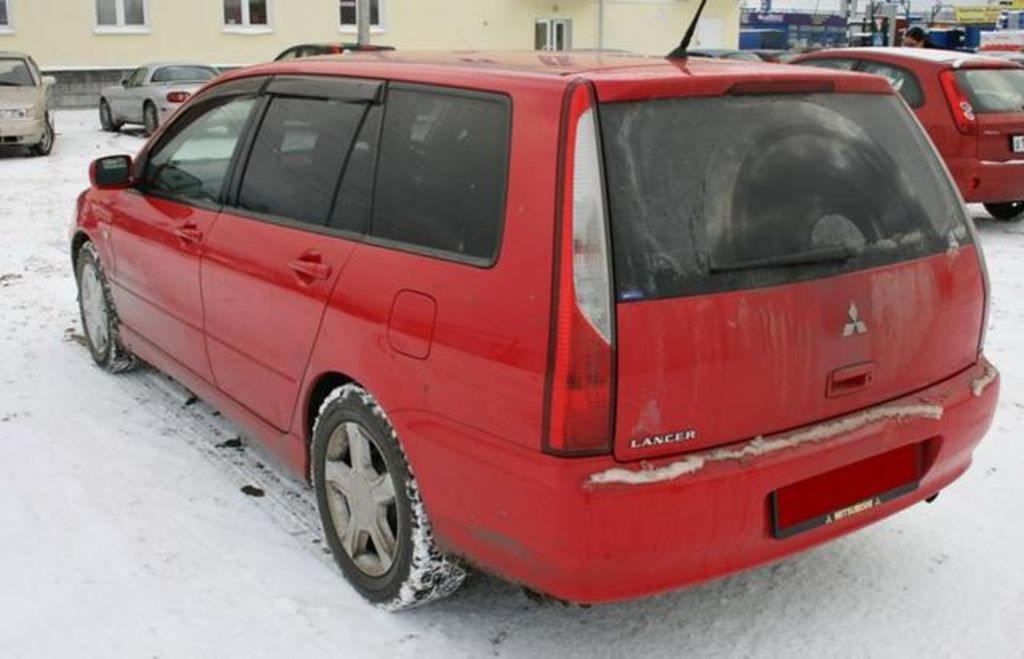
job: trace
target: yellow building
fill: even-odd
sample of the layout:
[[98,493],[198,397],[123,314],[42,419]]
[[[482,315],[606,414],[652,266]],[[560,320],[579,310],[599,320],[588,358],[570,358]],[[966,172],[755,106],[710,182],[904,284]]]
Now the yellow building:
[[[150,60],[185,59],[232,67],[267,60],[296,42],[355,41],[356,0],[0,0],[0,49],[30,52],[43,68],[51,71],[125,69]],[[677,44],[697,6],[699,0],[372,0],[373,41],[403,49],[619,49],[662,55]],[[739,0],[709,0],[695,44],[706,47],[735,47],[738,40]]]

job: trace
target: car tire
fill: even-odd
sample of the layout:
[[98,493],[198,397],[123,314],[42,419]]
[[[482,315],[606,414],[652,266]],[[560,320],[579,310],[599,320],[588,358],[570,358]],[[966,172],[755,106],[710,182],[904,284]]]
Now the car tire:
[[92,242],[86,242],[80,248],[76,261],[75,271],[78,288],[78,298],[83,332],[86,346],[96,364],[108,372],[115,373],[125,372],[135,367],[138,362],[132,353],[124,347],[119,336],[119,320],[115,309],[107,280],[97,251]]
[[985,209],[993,218],[1005,221],[1019,221],[1024,218],[1024,201],[1014,201],[1012,202],[996,203],[984,204]]
[[146,136],[151,136],[159,127],[159,118],[156,107],[151,102],[147,102],[144,106],[143,111],[143,118],[144,132]]
[[311,474],[324,534],[336,562],[346,579],[366,600],[392,611],[414,608],[450,595],[461,585],[466,575],[465,569],[435,545],[431,525],[421,499],[418,486],[395,432],[382,408],[368,392],[352,383],[333,390],[321,405],[313,430]]
[[48,113],[44,119],[44,130],[43,135],[39,142],[29,148],[33,156],[47,156],[51,153],[55,139],[55,134],[52,122]]
[[112,111],[107,100],[105,99],[100,99],[99,113],[102,130],[109,132],[118,132],[122,126],[122,122],[117,121],[114,119]]

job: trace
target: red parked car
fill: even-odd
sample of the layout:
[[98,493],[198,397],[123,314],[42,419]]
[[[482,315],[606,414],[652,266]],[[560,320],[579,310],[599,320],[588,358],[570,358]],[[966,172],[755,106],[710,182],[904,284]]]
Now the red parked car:
[[888,78],[914,111],[939,151],[966,201],[982,203],[992,216],[999,219],[1016,221],[1024,218],[1024,67],[1009,60],[935,49],[893,48],[851,48],[816,52],[794,58],[791,63],[874,74]]
[[328,543],[345,577],[369,600],[400,609],[452,593],[469,563],[556,598],[589,604],[649,595],[774,561],[865,526],[937,493],[965,471],[993,416],[998,375],[982,355],[987,291],[983,259],[962,203],[917,122],[883,78],[777,65],[588,55],[397,54],[273,63],[231,73],[202,90],[135,156],[101,157],[91,168],[92,187],[80,196],[71,246],[87,343],[98,365],[124,371],[139,358],[169,373],[244,426],[297,473],[311,475]]

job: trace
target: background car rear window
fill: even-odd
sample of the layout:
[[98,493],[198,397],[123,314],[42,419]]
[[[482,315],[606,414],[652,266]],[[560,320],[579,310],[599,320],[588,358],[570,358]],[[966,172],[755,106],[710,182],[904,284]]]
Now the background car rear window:
[[502,96],[399,88],[391,91],[388,98],[380,149],[380,159],[370,232],[373,236],[410,245],[449,253],[478,261],[490,261],[496,254],[503,222],[505,192],[507,181],[510,106]]
[[976,113],[1020,113],[1024,108],[1024,69],[975,69],[959,71],[955,74],[959,85],[967,92],[972,107]]
[[242,133],[256,103],[252,97],[219,100],[196,109],[181,121],[174,124],[168,138],[157,146],[147,160],[144,181],[144,191],[188,201],[204,201],[211,202],[219,200],[226,174]]
[[239,208],[307,223],[322,225],[326,223],[346,158],[365,110],[366,105],[332,100],[279,97],[272,100],[255,139],[242,182],[238,200]]
[[809,94],[715,97],[604,104],[601,109],[616,281],[620,301],[650,299],[776,285],[837,274],[932,255],[971,241],[964,210],[927,139],[908,108],[894,95],[850,94]]
[[181,82],[203,82],[213,79],[218,73],[214,70],[206,67],[190,66],[171,66],[157,69],[152,76],[152,83]]

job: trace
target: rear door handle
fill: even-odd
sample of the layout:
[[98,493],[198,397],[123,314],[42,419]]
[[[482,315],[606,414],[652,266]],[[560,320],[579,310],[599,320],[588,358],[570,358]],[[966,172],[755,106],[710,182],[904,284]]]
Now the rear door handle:
[[319,254],[307,254],[297,259],[289,262],[288,267],[300,277],[308,279],[316,279],[325,280],[329,278],[332,270],[331,266],[321,262],[321,258]]

